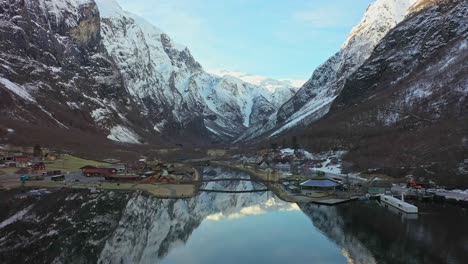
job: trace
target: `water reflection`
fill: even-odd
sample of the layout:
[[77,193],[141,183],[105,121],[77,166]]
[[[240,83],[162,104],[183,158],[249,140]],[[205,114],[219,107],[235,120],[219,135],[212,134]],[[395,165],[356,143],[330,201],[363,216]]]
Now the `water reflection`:
[[[214,193],[201,193],[196,197],[190,199],[168,200],[158,200],[143,195],[133,196],[129,201],[117,228],[106,242],[99,259],[101,263],[154,263],[163,258],[172,248],[185,243],[196,228],[206,219],[212,221],[219,221],[225,219],[237,219],[249,216],[263,214],[270,211],[293,210],[298,210],[297,205],[284,202],[275,197],[270,191],[263,193],[226,194]],[[229,183],[231,189],[240,190],[249,187],[250,183],[240,182],[235,184]]]
[[302,211],[309,216],[313,224],[344,250],[351,260],[356,263],[465,263],[468,258],[468,217],[465,211],[457,207],[445,205],[438,205],[418,204],[421,213],[417,219],[409,218],[396,212],[389,210],[373,201],[352,203],[333,207],[327,207],[310,204],[303,204],[299,205]]

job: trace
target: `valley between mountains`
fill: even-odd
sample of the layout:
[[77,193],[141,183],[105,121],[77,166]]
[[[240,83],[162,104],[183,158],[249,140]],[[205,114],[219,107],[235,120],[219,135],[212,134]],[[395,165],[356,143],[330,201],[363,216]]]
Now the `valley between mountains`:
[[120,157],[137,155],[159,149],[180,148],[188,156],[196,148],[233,148],[252,151],[275,144],[286,147],[294,143],[311,151],[343,150],[350,169],[359,171],[379,167],[389,168],[396,177],[400,168],[411,168],[422,175],[437,174],[439,178],[459,181],[468,175],[462,164],[468,159],[468,3],[464,0],[378,0],[369,6],[360,22],[355,26],[339,50],[319,67],[311,70],[311,78],[304,82],[296,80],[278,80],[236,72],[207,70],[191,55],[190,43],[178,44],[165,32],[142,18],[123,10],[115,0],[0,0],[0,144],[31,145],[36,143],[98,158],[111,154]]

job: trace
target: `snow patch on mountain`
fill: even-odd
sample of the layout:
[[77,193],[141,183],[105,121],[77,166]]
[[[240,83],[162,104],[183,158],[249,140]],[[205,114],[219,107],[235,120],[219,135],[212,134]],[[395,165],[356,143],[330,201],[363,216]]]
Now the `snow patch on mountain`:
[[112,140],[124,143],[139,144],[141,143],[139,137],[136,133],[132,131],[128,128],[120,125],[116,125],[118,126],[115,126],[110,129],[110,133],[107,138],[111,140]]
[[14,83],[7,79],[0,77],[0,83],[10,91],[16,95],[28,101],[32,102],[36,102],[36,101],[33,96],[31,96],[29,92],[27,90],[20,86]]
[[[101,33],[104,46],[116,63],[124,79],[125,85],[129,93],[139,101],[155,132],[163,133],[165,127],[175,122],[177,126],[184,127],[194,120],[203,120],[205,128],[215,136],[232,140],[246,128],[260,120],[265,119],[264,112],[258,109],[266,109],[265,105],[272,104],[277,109],[281,104],[292,96],[296,88],[292,87],[280,89],[277,82],[273,88],[274,80],[263,80],[273,83],[269,85],[261,86],[246,82],[236,77],[226,75],[219,76],[205,72],[201,66],[192,56],[187,48],[174,42],[170,37],[161,30],[139,17],[124,11],[115,0],[96,0],[101,14]],[[260,97],[266,98],[267,103],[256,99]]]
[[306,82],[305,80],[283,79],[276,79],[258,75],[252,75],[245,73],[237,71],[233,71],[218,69],[210,69],[206,71],[208,72],[221,77],[226,76],[230,76],[235,77],[249,83],[256,85],[261,86],[265,88],[271,92],[274,92],[279,89],[290,88],[299,88]]
[[232,71],[219,69],[211,69],[206,71],[210,73],[222,77],[229,76],[237,78],[245,82],[258,86],[263,91],[261,92],[272,104],[279,106],[281,105],[294,95],[294,94],[305,82],[305,80],[281,79],[275,79],[263,76],[256,75],[252,75],[245,73],[236,71]]
[[[93,0],[37,0],[40,6],[42,7],[44,14],[48,14],[55,18],[55,21],[57,25],[63,21],[69,27],[74,27],[78,25],[79,18],[82,16],[80,6],[93,4]],[[66,13],[68,16],[62,16]],[[62,12],[65,10],[66,12]]]

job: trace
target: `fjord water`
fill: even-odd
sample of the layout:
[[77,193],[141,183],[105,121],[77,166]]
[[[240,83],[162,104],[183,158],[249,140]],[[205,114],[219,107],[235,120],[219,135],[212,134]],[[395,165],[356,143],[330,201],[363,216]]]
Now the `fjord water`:
[[285,208],[280,208],[265,212],[257,207],[244,208],[243,213],[230,215],[223,217],[208,217],[192,234],[185,245],[177,246],[163,259],[162,263],[287,263],[308,263],[312,261],[318,263],[347,263],[340,248],[318,229],[311,225],[311,220],[296,207],[285,204]]
[[[247,193],[223,193],[201,192],[194,197],[182,199],[158,199],[144,193],[104,191],[96,193],[80,190],[12,190],[0,192],[0,263],[213,263],[444,263],[468,263],[468,212],[464,209],[446,204],[418,204],[421,213],[417,216],[404,215],[375,201],[360,201],[334,206],[289,203],[281,200],[271,191]],[[203,189],[240,191],[264,189],[260,184],[247,181],[208,182]],[[204,177],[239,178],[248,176],[209,167],[203,171]]]

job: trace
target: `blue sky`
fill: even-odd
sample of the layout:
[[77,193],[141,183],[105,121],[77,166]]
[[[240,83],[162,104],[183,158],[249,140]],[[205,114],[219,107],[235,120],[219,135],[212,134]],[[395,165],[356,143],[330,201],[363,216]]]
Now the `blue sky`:
[[143,17],[170,35],[175,41],[188,47],[196,59],[207,69],[223,69],[282,79],[308,79],[315,68],[338,50],[353,27],[359,22],[371,0],[181,0],[118,0],[119,4],[126,10]]

